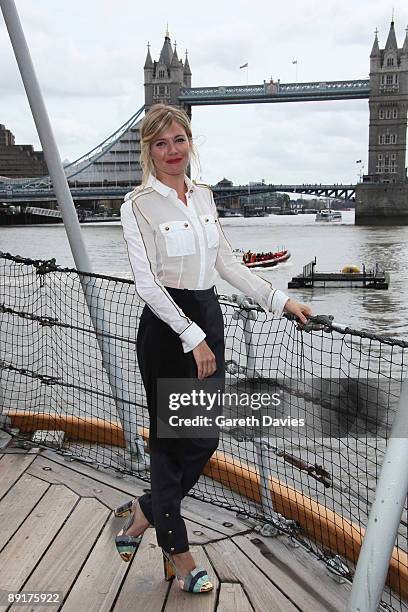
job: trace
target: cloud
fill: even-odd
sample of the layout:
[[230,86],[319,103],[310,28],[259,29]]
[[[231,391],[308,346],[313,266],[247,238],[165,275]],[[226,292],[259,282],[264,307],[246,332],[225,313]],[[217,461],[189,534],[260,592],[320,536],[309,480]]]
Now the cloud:
[[[260,83],[271,76],[282,81],[314,81],[367,78],[374,28],[380,27],[379,39],[384,43],[388,32],[390,16],[388,7],[363,0],[351,7],[342,0],[297,0],[284,4],[272,3],[265,0],[235,0],[234,5],[208,0],[199,14],[186,10],[184,1],[174,0],[170,6],[161,0],[148,4],[125,0],[115,3],[104,0],[73,0],[69,3],[57,3],[53,0],[23,0],[18,8],[62,156],[74,159],[95,146],[125,122],[144,102],[143,69],[147,43],[150,39],[153,60],[158,58],[168,20],[173,44],[176,39],[180,58],[188,47],[194,86],[246,83],[247,71],[238,68],[247,61],[249,83]],[[193,109],[193,126],[200,148],[204,180],[214,183],[225,175],[238,183],[264,178],[275,182],[350,181],[356,178],[355,160],[367,158],[368,132],[368,104],[365,100],[323,103],[229,105],[222,107],[198,107]],[[17,142],[38,145],[38,138],[5,27],[0,19],[1,122],[16,134]],[[401,45],[408,16],[406,4],[399,0],[395,7],[398,39]],[[297,69],[291,62],[298,59]]]
[[[269,182],[349,182],[355,180],[355,159],[364,156],[368,144],[359,144],[367,137],[368,110],[366,101],[349,101],[354,112],[348,112],[345,103],[337,102],[314,104],[299,103],[287,104],[238,106],[217,110],[223,114],[220,120],[223,126],[223,147],[219,149],[217,133],[214,138],[208,137],[200,147],[200,155],[204,171],[211,175],[211,183],[220,179],[218,168],[222,168],[224,174],[237,183],[264,178]],[[193,109],[193,120],[195,132],[201,135],[211,133],[217,109]],[[328,110],[331,104],[334,112]]]

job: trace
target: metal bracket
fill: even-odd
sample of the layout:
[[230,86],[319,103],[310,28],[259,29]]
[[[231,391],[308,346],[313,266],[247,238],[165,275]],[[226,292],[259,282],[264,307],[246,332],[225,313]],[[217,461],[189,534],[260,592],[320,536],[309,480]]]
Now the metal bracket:
[[328,573],[336,582],[341,583],[345,583],[346,579],[350,579],[350,572],[348,568],[344,563],[339,555],[335,555],[335,556],[329,559],[325,562]]
[[394,612],[395,608],[391,607],[391,606],[384,602],[380,602],[378,610],[380,611],[378,612]]
[[334,319],[334,315],[316,315],[312,316],[308,319],[306,324],[300,323],[296,317],[291,313],[285,313],[284,316],[287,319],[296,323],[298,330],[310,333],[312,331],[319,331],[332,332],[332,322]]
[[[232,294],[231,298],[231,302],[235,303],[241,310],[236,310],[232,315],[235,320],[239,318],[254,320],[257,318],[256,311],[258,308],[256,303],[252,297],[246,296],[242,294]],[[245,313],[245,315],[241,312],[242,309]]]
[[238,364],[235,360],[228,360],[225,364],[225,371],[230,374],[235,375],[242,375],[248,378],[262,378],[261,374],[256,370],[250,369],[246,366],[242,366]]
[[297,524],[294,520],[287,519],[279,513],[274,513],[274,516],[269,518],[269,523],[259,523],[254,526],[254,531],[266,537],[275,537],[281,535],[286,535],[291,532],[292,532],[298,528]]
[[121,454],[118,459],[120,465],[125,468],[137,472],[143,472],[150,469],[150,456],[146,453],[145,444],[142,438],[136,435],[133,438],[129,447],[125,449],[123,455]]

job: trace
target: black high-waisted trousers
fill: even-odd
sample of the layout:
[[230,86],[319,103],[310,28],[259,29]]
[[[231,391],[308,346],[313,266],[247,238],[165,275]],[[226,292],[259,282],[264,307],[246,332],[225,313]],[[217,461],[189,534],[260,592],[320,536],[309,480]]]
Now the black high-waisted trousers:
[[[184,354],[179,336],[165,323],[152,312],[149,307],[145,306],[140,320],[137,338],[137,357],[146,393],[150,424],[149,436],[151,491],[139,498],[140,507],[147,519],[155,528],[159,546],[169,553],[175,554],[185,552],[189,549],[186,527],[181,515],[181,500],[197,482],[205,465],[218,446],[218,438],[170,439],[157,437],[157,378],[197,378],[197,368],[192,351]],[[213,376],[223,381],[225,376],[224,347],[224,328],[222,312],[214,289],[202,290],[175,289],[166,287],[167,290],[186,315],[200,326],[206,334],[206,341],[216,358],[217,369]]]

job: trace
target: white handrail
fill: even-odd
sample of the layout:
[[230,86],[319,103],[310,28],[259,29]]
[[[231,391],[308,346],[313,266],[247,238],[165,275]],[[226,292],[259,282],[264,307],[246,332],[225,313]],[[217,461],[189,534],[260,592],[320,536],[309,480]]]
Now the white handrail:
[[347,612],[377,612],[383,591],[391,557],[404,507],[408,489],[408,381],[404,381],[398,407],[387,446],[368,522],[353,581],[351,596],[347,608]]

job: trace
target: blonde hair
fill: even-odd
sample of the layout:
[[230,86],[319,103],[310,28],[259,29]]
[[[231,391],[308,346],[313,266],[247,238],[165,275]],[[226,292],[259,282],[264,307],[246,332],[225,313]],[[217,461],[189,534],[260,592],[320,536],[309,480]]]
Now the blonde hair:
[[156,175],[154,163],[151,155],[150,148],[152,141],[158,138],[160,134],[169,129],[173,122],[180,124],[184,129],[190,143],[190,161],[193,160],[199,168],[199,159],[192,140],[192,135],[190,119],[185,111],[180,108],[160,103],[152,106],[146,114],[142,122],[140,131],[141,137],[141,147],[140,162],[142,169],[142,185],[146,184],[149,174]]

